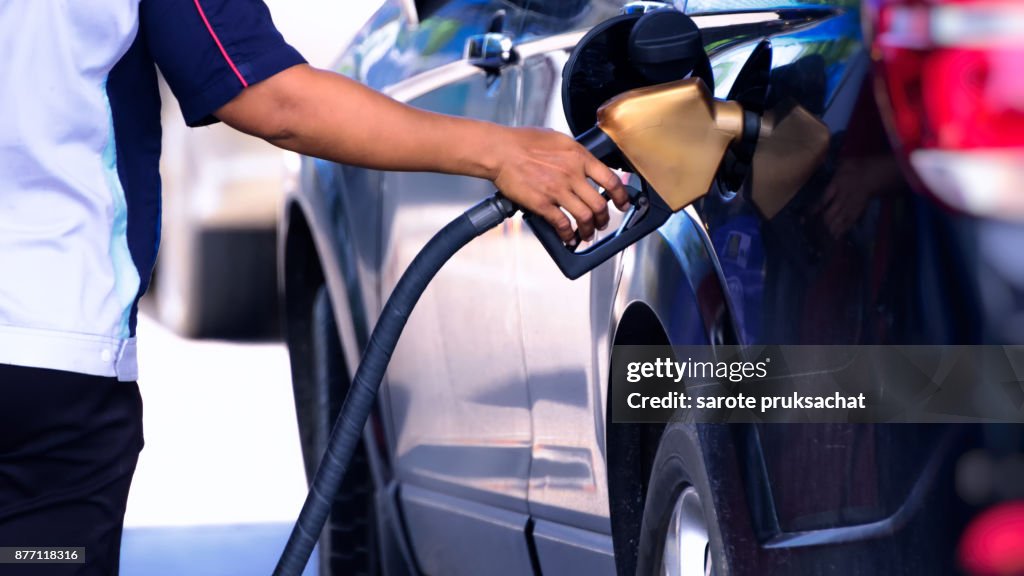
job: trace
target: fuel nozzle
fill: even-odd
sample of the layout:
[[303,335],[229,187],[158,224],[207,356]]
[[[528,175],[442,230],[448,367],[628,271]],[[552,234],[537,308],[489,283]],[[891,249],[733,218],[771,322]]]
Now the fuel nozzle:
[[618,229],[587,246],[574,241],[566,244],[542,218],[527,214],[523,217],[562,272],[569,278],[579,277],[653,231],[710,190],[730,148],[733,152],[722,182],[743,182],[750,171],[751,200],[765,218],[772,218],[791,199],[819,165],[828,148],[829,130],[817,118],[799,106],[780,107],[761,115],[745,109],[739,102],[715,99],[708,88],[714,77],[700,29],[688,15],[673,9],[659,9],[642,14],[626,13],[595,25],[577,44],[563,69],[562,98],[568,126],[579,142],[607,165],[639,175],[640,188],[629,190],[631,206]]
[[805,108],[788,101],[761,116],[742,107],[738,102],[714,99],[701,79],[691,78],[633,90],[611,99],[598,110],[598,127],[611,138],[640,176],[651,185],[674,212],[680,210],[708,192],[728,147],[732,146],[752,153],[751,199],[766,220],[772,218],[787,204],[820,164],[828,150],[830,135],[828,128]]
[[529,214],[523,217],[562,272],[571,279],[577,278],[658,228],[674,213],[681,210],[708,191],[727,148],[732,144],[757,137],[759,124],[756,115],[746,114],[738,103],[714,100],[701,79],[691,78],[627,91],[609,100],[598,109],[596,126],[577,136],[577,141],[603,160],[621,155],[630,170],[638,174],[642,182],[641,189],[629,189],[631,206],[618,230],[590,246],[580,248],[575,241],[566,245],[543,219]]
[[724,155],[730,145],[756,140],[760,129],[760,118],[755,114],[746,112],[739,103],[714,99],[701,79],[690,78],[654,86],[635,89],[611,99],[598,110],[598,128],[610,137],[641,178],[649,184],[673,212],[680,210],[708,192]]
[[708,193],[729,146],[753,151],[752,199],[764,216],[769,219],[785,205],[819,165],[828,147],[829,131],[818,119],[799,106],[790,106],[784,113],[774,110],[762,117],[745,109],[738,102],[715,99],[699,77],[681,80],[630,90],[610,99],[598,109],[596,126],[578,136],[577,140],[601,160],[620,155],[643,182],[640,190],[630,190],[631,207],[618,231],[581,250],[573,243],[565,245],[555,231],[540,218],[526,214],[525,219],[561,270],[569,279],[577,278],[661,226],[669,217]]

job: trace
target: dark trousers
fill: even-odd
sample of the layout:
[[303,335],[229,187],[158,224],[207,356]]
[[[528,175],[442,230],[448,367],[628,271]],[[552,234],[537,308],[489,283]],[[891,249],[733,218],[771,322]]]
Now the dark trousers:
[[85,564],[0,564],[0,575],[112,575],[118,573],[121,533],[129,487],[143,443],[141,397],[136,383],[59,371],[0,365],[0,547],[85,547]]

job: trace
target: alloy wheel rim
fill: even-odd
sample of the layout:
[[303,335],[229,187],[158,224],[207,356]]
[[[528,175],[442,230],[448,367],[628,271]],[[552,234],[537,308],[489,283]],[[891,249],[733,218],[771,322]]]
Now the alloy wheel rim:
[[709,539],[708,530],[700,498],[695,488],[688,485],[676,499],[665,537],[662,559],[662,575],[667,576],[709,576],[713,574],[712,565],[708,543]]

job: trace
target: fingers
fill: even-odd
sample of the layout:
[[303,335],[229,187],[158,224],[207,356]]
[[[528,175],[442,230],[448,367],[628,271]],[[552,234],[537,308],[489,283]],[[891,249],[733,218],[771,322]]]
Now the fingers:
[[[572,190],[567,190],[562,193],[558,199],[559,203],[571,214],[576,223],[579,235],[584,241],[589,240],[593,237],[595,229],[595,214],[593,209],[585,202]],[[588,185],[584,185],[590,190],[591,194],[595,195],[604,203],[600,196]],[[605,220],[607,220],[607,214],[605,214]]]
[[573,239],[574,233],[571,223],[567,216],[554,204],[548,204],[547,206],[538,210],[537,214],[544,218],[555,230],[562,241],[566,243]]
[[607,200],[599,193],[583,178],[579,178],[571,181],[572,190],[574,194],[586,204],[593,214],[593,223],[596,228],[603,230],[608,223],[609,219]]
[[584,169],[586,176],[605,189],[617,207],[621,210],[625,210],[629,205],[629,197],[618,176],[604,164],[587,151],[585,155]]
[[[508,129],[509,138],[505,141],[511,146],[499,157],[503,160],[494,172],[493,180],[498,188],[511,200],[526,210],[544,218],[556,231],[563,241],[571,241],[575,236],[568,214],[575,220],[579,239],[592,240],[596,227],[604,228],[609,223],[608,198],[624,211],[629,205],[629,195],[616,174],[570,137],[554,131],[524,128]],[[599,194],[590,183],[588,178],[606,190],[608,199]]]

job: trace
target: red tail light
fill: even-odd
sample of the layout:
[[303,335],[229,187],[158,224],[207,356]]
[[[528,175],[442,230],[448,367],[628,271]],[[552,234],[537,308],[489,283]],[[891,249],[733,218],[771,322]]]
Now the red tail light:
[[994,507],[975,518],[967,528],[962,537],[958,550],[961,567],[973,576],[1019,576],[1024,574],[1024,502],[1011,502]]
[[1019,0],[870,0],[866,6],[872,44],[872,53],[881,73],[883,102],[889,127],[904,155],[927,189],[948,205],[975,215],[1024,218],[1024,3]]

